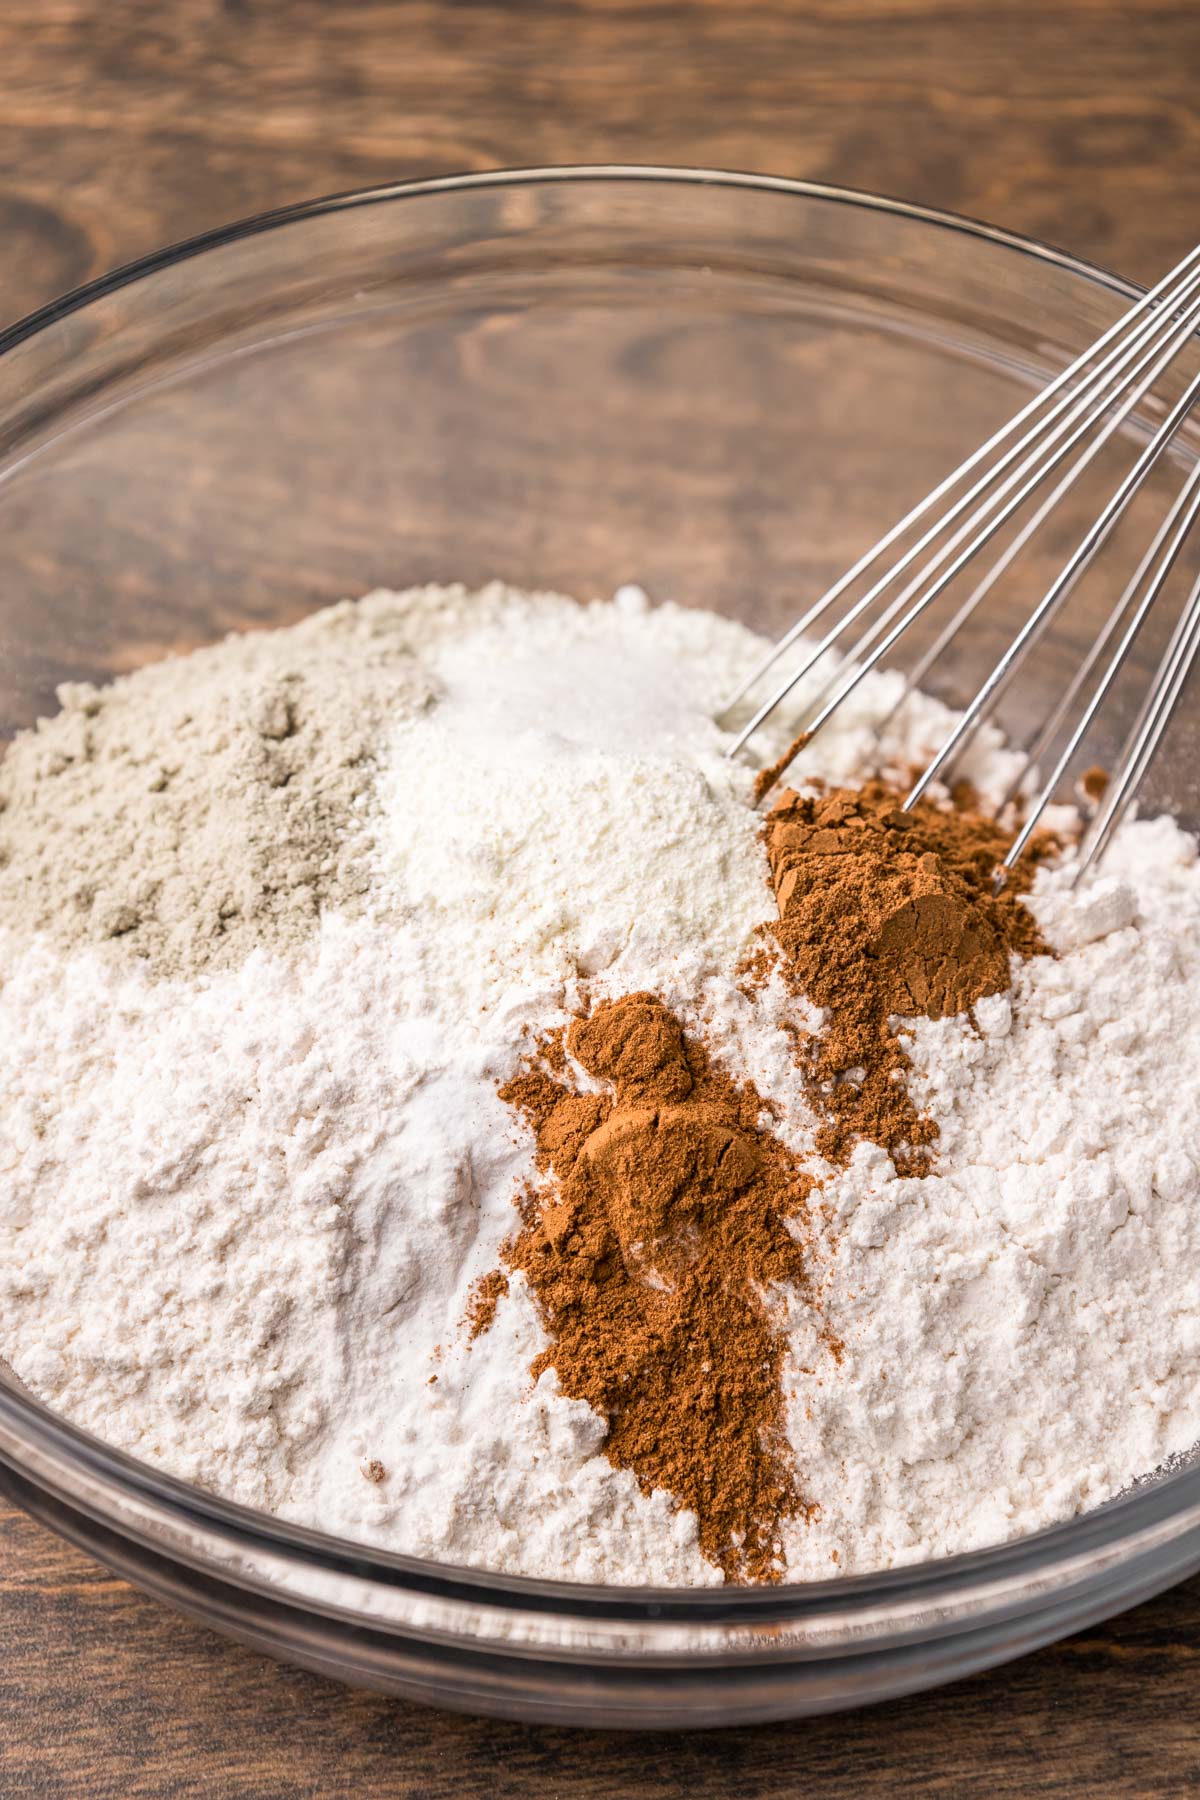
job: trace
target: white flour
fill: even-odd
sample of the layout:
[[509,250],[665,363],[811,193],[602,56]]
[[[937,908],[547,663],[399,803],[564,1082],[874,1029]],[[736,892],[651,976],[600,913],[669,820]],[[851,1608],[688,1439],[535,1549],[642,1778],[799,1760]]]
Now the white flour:
[[[788,1109],[784,1135],[801,1148],[812,1130],[774,985],[754,1003],[737,990],[736,966],[772,907],[743,767],[726,762],[711,708],[759,648],[739,625],[639,599],[585,609],[493,588],[478,597],[432,590],[364,602],[367,631],[405,630],[420,667],[395,722],[377,789],[377,863],[368,902],[354,918],[327,912],[307,946],[167,980],[113,950],[74,950],[8,930],[0,939],[0,1353],[49,1405],[136,1454],[237,1499],[334,1532],[452,1561],[593,1581],[717,1582],[697,1550],[693,1521],[599,1456],[600,1418],[525,1374],[544,1339],[519,1280],[473,1346],[461,1326],[472,1280],[494,1266],[532,1157],[529,1136],[494,1090],[518,1063],[524,1030],[560,1022],[586,978],[596,994],[655,988],[731,1067]],[[1012,995],[979,1006],[980,1036],[965,1019],[918,1023],[912,1043],[918,1093],[942,1125],[938,1174],[903,1182],[870,1146],[826,1187],[836,1215],[823,1253],[824,1311],[846,1349],[836,1365],[797,1306],[790,1374],[792,1436],[819,1519],[785,1534],[792,1576],[874,1567],[994,1541],[1093,1505],[1200,1437],[1196,1194],[1200,1141],[1200,874],[1192,841],[1162,821],[1127,828],[1082,903],[1042,876],[1038,916],[1065,954],[1020,966]],[[856,779],[879,759],[868,723],[895,697],[892,677],[869,678],[805,765],[836,780]],[[901,769],[945,728],[944,709],[920,696],[900,713],[884,753]],[[1012,759],[984,737],[970,773],[987,792],[1006,784]],[[766,758],[788,737],[787,717],[761,749]]]
[[828,1297],[830,1321],[847,1346],[836,1381],[802,1387],[792,1421],[802,1466],[844,1471],[820,1493],[824,1516],[800,1566],[814,1574],[821,1550],[837,1547],[844,1569],[863,1569],[986,1545],[1096,1505],[1200,1439],[1200,1206],[1200,877],[1194,840],[1163,819],[1126,827],[1105,864],[1105,878],[1077,902],[1056,875],[1042,873],[1033,910],[1064,954],[1017,965],[1012,993],[978,1002],[979,1036],[960,1019],[916,1022],[910,1048],[920,1074],[912,1090],[941,1123],[938,1171],[923,1181],[895,1179],[881,1151],[860,1146],[853,1167],[825,1190],[837,1205],[838,1277]]

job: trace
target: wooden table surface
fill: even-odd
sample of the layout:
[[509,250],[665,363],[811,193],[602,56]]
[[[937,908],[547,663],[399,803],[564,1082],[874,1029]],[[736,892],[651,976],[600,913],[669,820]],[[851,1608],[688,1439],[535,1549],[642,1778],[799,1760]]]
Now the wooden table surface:
[[[827,179],[965,211],[1043,237],[1141,277],[1155,277],[1196,237],[1200,221],[1200,9],[1195,0],[459,0],[43,0],[35,7],[0,0],[0,322],[158,243],[315,193],[421,174],[503,165],[610,160],[722,165]],[[4,1796],[424,1796],[748,1796],[1166,1796],[1200,1791],[1200,1579],[1103,1627],[1002,1670],[929,1696],[830,1721],[688,1737],[606,1737],[465,1720],[358,1694],[265,1662],[168,1613],[0,1504],[0,1793]]]

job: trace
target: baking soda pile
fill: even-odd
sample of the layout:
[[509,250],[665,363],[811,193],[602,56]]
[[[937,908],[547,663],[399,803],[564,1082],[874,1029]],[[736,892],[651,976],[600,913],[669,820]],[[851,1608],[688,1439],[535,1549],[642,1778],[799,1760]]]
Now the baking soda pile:
[[[1053,866],[1040,868],[1028,904],[1054,953],[1013,958],[1011,989],[978,999],[972,1012],[897,1024],[910,1098],[938,1127],[932,1168],[908,1174],[866,1137],[831,1164],[815,1148],[822,1123],[796,1042],[822,1021],[777,964],[745,972],[777,915],[750,769],[728,760],[713,709],[762,646],[740,625],[626,592],[590,607],[495,587],[373,594],[278,633],[241,638],[100,689],[65,689],[59,716],[17,740],[0,766],[0,1358],[46,1403],[135,1455],[232,1498],[335,1533],[450,1562],[595,1582],[711,1583],[723,1578],[690,1510],[606,1454],[607,1420],[561,1387],[534,1282],[511,1261],[519,1198],[549,1190],[538,1130],[505,1091],[590,1008],[652,994],[727,1080],[762,1100],[761,1124],[816,1184],[802,1234],[807,1281],[775,1291],[782,1424],[804,1503],[778,1519],[778,1570],[791,1580],[873,1569],[993,1543],[1097,1504],[1200,1440],[1200,876],[1195,843],[1166,818],[1124,827],[1097,878],[1073,895]],[[872,675],[804,755],[800,774],[838,788],[905,771],[945,734],[945,710],[913,695],[877,741],[870,724],[894,703],[896,677]],[[984,733],[965,772],[985,797],[1008,787],[1014,759]],[[795,711],[764,732],[764,763],[788,744]],[[571,1093],[602,1096],[605,1084],[576,1060]],[[481,1292],[489,1293],[487,1329],[471,1331]]]

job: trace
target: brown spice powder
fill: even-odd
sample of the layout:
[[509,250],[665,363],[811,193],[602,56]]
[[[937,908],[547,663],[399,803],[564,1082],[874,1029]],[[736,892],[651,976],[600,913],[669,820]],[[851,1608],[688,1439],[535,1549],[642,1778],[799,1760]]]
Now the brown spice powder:
[[[528,1197],[526,1224],[506,1252],[507,1266],[526,1275],[552,1342],[533,1364],[533,1377],[552,1366],[564,1393],[586,1401],[609,1422],[604,1452],[615,1466],[632,1470],[645,1493],[661,1488],[697,1514],[701,1551],[732,1580],[776,1580],[785,1568],[777,1527],[805,1510],[786,1435],[782,1386],[784,1289],[804,1293],[808,1274],[801,1242],[812,1181],[776,1137],[758,1127],[764,1104],[754,1089],[723,1074],[655,996],[636,994],[600,1006],[570,1028],[566,1046],[586,1071],[609,1086],[603,1095],[575,1092],[564,1074],[533,1066],[500,1091],[525,1114],[536,1132],[538,1165],[554,1179],[549,1192]],[[491,1321],[484,1308],[477,1329]]]
[[[661,1488],[697,1515],[701,1551],[731,1580],[778,1580],[786,1569],[778,1531],[785,1519],[812,1514],[787,1442],[782,1385],[787,1294],[812,1298],[803,1241],[814,1180],[761,1121],[765,1106],[752,1085],[726,1077],[655,995],[636,994],[603,1005],[540,1045],[522,1074],[500,1090],[533,1126],[542,1184],[523,1198],[521,1228],[504,1253],[507,1269],[524,1274],[552,1342],[531,1366],[534,1377],[553,1366],[563,1393],[586,1401],[608,1422],[604,1450],[615,1467],[632,1469],[645,1493]],[[1009,956],[1044,950],[1035,922],[1018,898],[1030,880],[1026,865],[997,896],[991,879],[1012,838],[974,808],[974,794],[962,788],[949,811],[925,801],[905,815],[897,790],[878,780],[860,789],[783,794],[763,829],[779,912],[774,955],[762,949],[746,965],[744,989],[753,996],[780,955],[789,985],[826,1011],[822,1032],[799,1040],[797,1053],[821,1124],[817,1149],[840,1164],[862,1138],[885,1146],[901,1174],[924,1174],[930,1165],[937,1126],[910,1100],[904,1080],[910,1065],[890,1022],[893,1015],[942,1017],[1009,986]],[[497,1269],[475,1286],[467,1316],[472,1338],[489,1329],[509,1275]],[[578,1092],[567,1051],[606,1091]]]
[[761,803],[776,785],[782,776],[811,740],[811,733],[805,731],[795,737],[784,753],[772,764],[760,770],[755,779],[753,794],[756,805]]
[[473,1339],[489,1328],[493,1321],[499,1301],[508,1293],[508,1277],[502,1269],[489,1271],[473,1284],[464,1321],[469,1330],[469,1337]]
[[904,1078],[911,1064],[889,1022],[893,1015],[939,1017],[968,1011],[975,1001],[1010,986],[1010,954],[1032,955],[1045,949],[1033,917],[1019,899],[1031,880],[1030,864],[1051,845],[1047,837],[997,896],[992,879],[1013,838],[983,813],[959,806],[946,810],[926,800],[905,814],[898,790],[877,779],[860,788],[804,796],[786,790],[765,821],[765,839],[780,918],[774,929],[790,986],[827,1012],[824,1028],[802,1046],[811,1095],[822,1122],[817,1142],[818,1151],[835,1163],[845,1163],[857,1141],[866,1139],[886,1147],[902,1175],[926,1172],[938,1128],[911,1102]]
[[1086,798],[1094,803],[1104,799],[1110,780],[1109,772],[1097,763],[1089,767],[1080,778],[1080,785]]

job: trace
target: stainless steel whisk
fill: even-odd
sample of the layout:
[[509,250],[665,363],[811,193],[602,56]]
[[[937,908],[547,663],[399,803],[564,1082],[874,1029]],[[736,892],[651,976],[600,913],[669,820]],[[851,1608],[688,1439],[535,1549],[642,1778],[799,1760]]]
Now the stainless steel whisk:
[[[866,588],[812,644],[735,737],[728,754],[735,755],[788,695],[836,645],[846,657],[803,729],[807,743],[874,667],[1063,465],[1066,470],[955,611],[906,677],[905,695],[918,685],[1063,497],[1151,392],[1200,327],[1200,245],[1094,343],[898,522],[797,620],[728,700],[720,716],[723,720],[790,648],[866,581]],[[998,879],[1018,860],[1110,691],[1200,512],[1200,461],[1194,461],[1155,536],[1065,690],[1026,749],[1021,774],[1006,797],[1011,799],[1038,765],[1077,705],[1082,709],[1052,767],[1029,800]],[[1200,398],[1199,372],[1186,385],[974,695],[903,803],[907,811],[952,764],[991,711],[1036,641],[1066,601]],[[1078,853],[1076,879],[1099,857],[1137,790],[1174,709],[1200,643],[1200,583],[1198,576],[1186,598]],[[917,568],[868,625],[864,618],[916,564]],[[901,551],[896,546],[932,514],[914,542]],[[848,646],[841,641],[861,619],[865,626]]]

